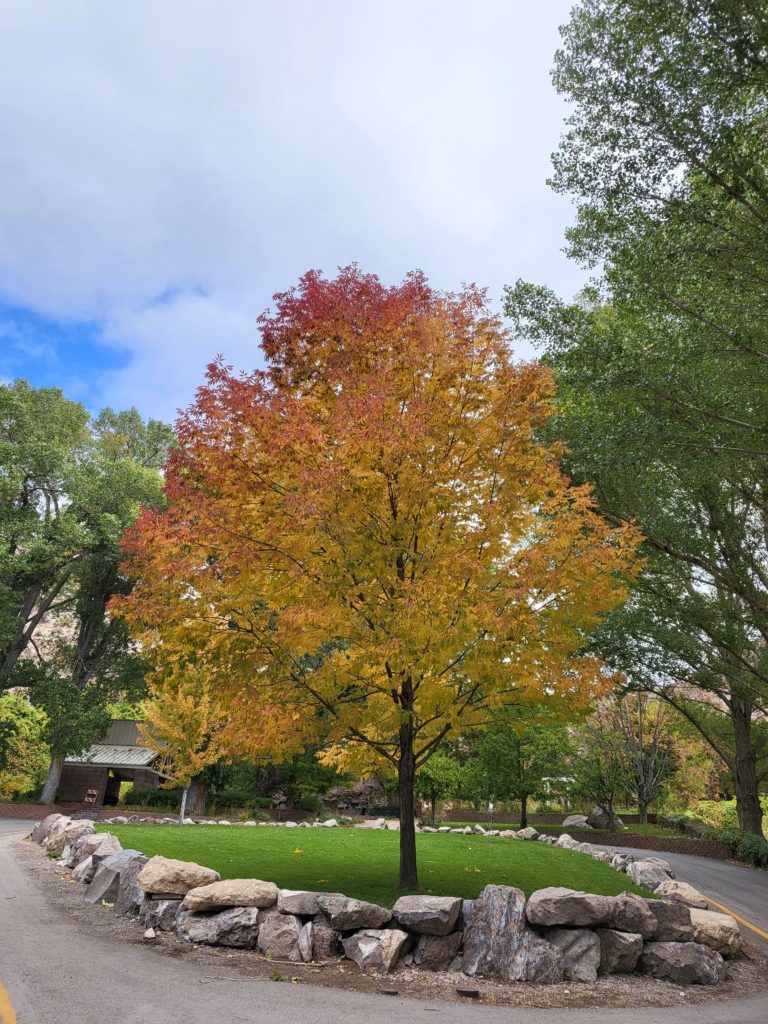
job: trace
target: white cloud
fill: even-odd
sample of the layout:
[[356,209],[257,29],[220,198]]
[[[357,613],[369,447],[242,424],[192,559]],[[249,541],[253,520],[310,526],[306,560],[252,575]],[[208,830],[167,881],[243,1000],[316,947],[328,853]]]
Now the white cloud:
[[[274,291],[288,288],[307,267],[333,268],[355,260],[391,281],[420,266],[439,287],[454,288],[467,279],[489,285],[497,298],[503,283],[524,275],[572,292],[582,279],[559,253],[569,205],[549,193],[544,183],[564,112],[547,79],[560,23],[566,19],[571,0],[532,5],[524,0],[418,0],[372,4],[349,0],[260,0],[197,0],[105,4],[99,0],[42,1],[7,0],[0,8],[0,295],[48,316],[103,320],[106,341],[129,352],[128,366],[103,380],[105,400],[134,401],[147,411],[169,413],[189,400],[204,364],[219,350],[236,362],[257,360],[255,318]],[[172,301],[156,303],[169,289],[177,291]]]

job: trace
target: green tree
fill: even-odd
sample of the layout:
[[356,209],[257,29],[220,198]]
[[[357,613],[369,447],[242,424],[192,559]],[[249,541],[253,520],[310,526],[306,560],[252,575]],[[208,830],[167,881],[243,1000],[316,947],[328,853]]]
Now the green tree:
[[[578,199],[578,223],[569,233],[571,255],[586,264],[603,266],[602,280],[569,306],[544,289],[520,283],[507,291],[506,308],[520,334],[541,342],[558,376],[560,415],[553,428],[572,448],[567,466],[575,478],[594,480],[601,508],[609,519],[635,518],[645,532],[646,569],[629,604],[606,621],[594,643],[639,688],[653,690],[682,709],[732,771],[742,829],[760,834],[763,820],[757,792],[765,775],[765,741],[758,726],[768,706],[768,301],[768,136],[765,131],[768,106],[767,15],[765,5],[741,0],[690,0],[680,3],[635,0],[585,0],[573,12],[556,65],[555,84],[574,106],[568,129],[555,159],[554,188]],[[711,729],[713,705],[730,726],[728,741]]]
[[477,802],[492,803],[502,800],[520,800],[520,826],[527,827],[528,799],[546,796],[552,780],[562,778],[567,770],[568,734],[563,721],[540,709],[521,709],[510,709],[480,735],[475,751],[467,760],[464,766],[462,793]]
[[8,691],[0,694],[0,800],[8,800],[17,796],[35,792],[44,779],[48,761],[48,750],[44,740],[45,715],[32,706],[22,692]]
[[460,785],[462,776],[462,767],[459,761],[446,750],[440,749],[426,762],[418,770],[415,777],[415,791],[416,795],[428,801],[430,806],[430,823],[434,826],[436,821],[437,805],[439,800],[449,798],[455,794]]

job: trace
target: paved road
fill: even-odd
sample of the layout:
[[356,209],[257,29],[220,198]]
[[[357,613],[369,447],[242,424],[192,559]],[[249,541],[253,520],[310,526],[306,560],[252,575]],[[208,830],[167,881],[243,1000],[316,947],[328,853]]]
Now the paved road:
[[[768,935],[768,872],[728,862],[690,855],[661,852],[657,854],[645,849],[621,848],[622,852],[639,857],[656,855],[668,861],[677,877],[691,884],[722,907],[713,909],[727,908]],[[745,939],[768,950],[768,939],[747,928],[740,922],[740,927]]]
[[[423,1024],[438,1012],[441,1024],[550,1024],[554,1014],[572,1024],[666,1024],[714,1024],[764,1024],[768,1018],[768,996],[716,1004],[644,1009],[556,1010],[482,1006],[400,999],[395,1003],[388,997],[316,987],[283,985],[239,976],[232,978],[216,964],[203,978],[198,964],[159,956],[155,951],[93,935],[47,903],[35,885],[24,875],[8,848],[18,837],[6,821],[0,839],[0,981],[6,987],[20,1024],[175,1024],[204,1024],[246,1021],[255,1024],[284,1024],[299,1020],[304,1024],[391,1024],[394,1015],[400,1024]],[[28,830],[26,823],[19,823],[18,833]]]

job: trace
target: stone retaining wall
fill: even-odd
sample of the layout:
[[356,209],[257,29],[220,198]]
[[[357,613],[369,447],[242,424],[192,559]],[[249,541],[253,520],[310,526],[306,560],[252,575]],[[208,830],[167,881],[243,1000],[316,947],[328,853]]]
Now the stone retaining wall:
[[195,944],[252,949],[269,959],[300,963],[347,958],[364,970],[386,973],[401,963],[427,970],[449,970],[466,975],[538,983],[594,981],[602,974],[639,972],[683,984],[720,984],[727,972],[726,959],[739,956],[743,948],[737,923],[727,915],[707,911],[705,898],[689,886],[675,881],[670,866],[656,857],[638,860],[563,836],[556,840],[529,828],[507,838],[559,846],[609,863],[638,884],[656,891],[657,899],[648,899],[629,891],[612,897],[553,887],[538,890],[527,899],[519,888],[489,884],[475,900],[443,896],[403,895],[390,909],[335,893],[281,890],[270,881],[255,879],[220,879],[218,872],[197,864],[122,849],[118,839],[110,833],[96,833],[93,822],[52,813],[34,827],[31,839],[43,845],[83,885],[83,899],[113,907],[123,917],[137,917],[149,942],[161,931],[170,931]]
[[[478,823],[488,825],[489,818],[488,811],[463,810],[458,807],[444,810],[442,817],[445,821]],[[568,814],[580,812],[564,812],[528,813],[528,823],[534,825],[561,825]],[[518,824],[521,816],[516,812],[499,812],[492,815],[493,825],[512,824]],[[621,818],[625,824],[640,824],[640,816],[636,814],[626,814],[622,813]],[[654,812],[647,815],[647,822],[655,825],[657,816]]]

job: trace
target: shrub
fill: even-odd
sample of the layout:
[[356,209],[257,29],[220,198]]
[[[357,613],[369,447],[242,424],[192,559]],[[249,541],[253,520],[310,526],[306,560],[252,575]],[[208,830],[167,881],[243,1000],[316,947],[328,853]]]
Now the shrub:
[[182,789],[142,789],[131,786],[126,792],[122,802],[127,806],[134,806],[146,808],[172,809],[177,810],[181,805]]
[[272,800],[268,797],[256,796],[250,798],[249,806],[251,806],[255,808],[268,809],[272,807]]
[[320,798],[316,795],[307,795],[300,798],[297,803],[297,809],[315,814],[322,812],[323,806]]
[[764,838],[744,832],[737,828],[713,829],[710,833],[713,838],[718,839],[726,844],[735,858],[750,863],[759,868],[768,869],[768,841]]

